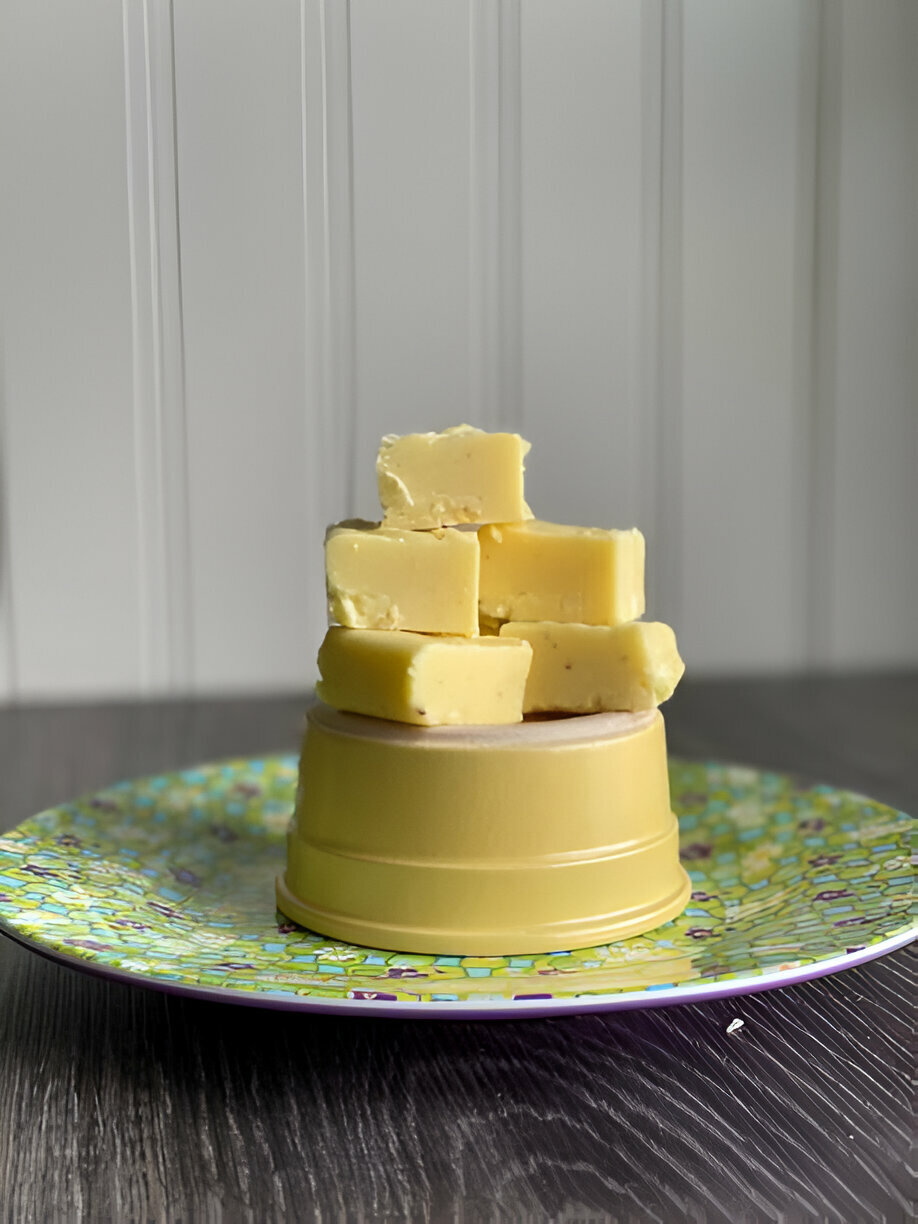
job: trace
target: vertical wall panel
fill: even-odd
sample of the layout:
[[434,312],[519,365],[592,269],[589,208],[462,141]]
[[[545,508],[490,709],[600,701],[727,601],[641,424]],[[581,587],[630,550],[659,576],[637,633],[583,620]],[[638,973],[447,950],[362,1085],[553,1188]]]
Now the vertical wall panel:
[[519,62],[519,0],[494,5],[487,0],[469,0],[470,131],[469,174],[469,403],[479,425],[498,430],[515,420],[518,408],[519,340],[512,323],[519,321]]
[[529,499],[537,516],[558,520],[628,526],[639,519],[638,438],[642,245],[642,16],[639,4],[586,0],[560,5],[550,0],[526,0],[522,7],[522,315],[524,431],[534,445],[526,470]]
[[894,664],[903,660],[918,661],[918,351],[918,8],[911,0],[890,0],[882,4],[847,0],[841,10],[840,71],[835,332],[833,384],[835,393],[832,582],[829,598],[830,663]]
[[10,549],[2,558],[6,582],[11,577],[17,691],[21,697],[135,691],[139,683],[138,572],[134,470],[131,278],[128,233],[122,6],[93,0],[77,5],[11,0],[0,7],[0,148],[4,149],[0,190],[0,332],[3,346],[0,385],[6,424],[4,475]]
[[796,453],[801,424],[795,343],[795,314],[807,304],[797,301],[796,259],[808,257],[798,250],[798,122],[801,86],[801,6],[793,0],[762,4],[752,0],[706,0],[684,6],[683,121],[682,407],[683,493],[681,641],[690,666],[719,669],[785,666],[800,659],[805,591],[799,590],[796,551],[805,541]]
[[445,427],[477,416],[477,406],[470,403],[469,355],[470,149],[470,15],[466,0],[449,0],[432,6],[424,0],[353,0],[351,10],[357,366],[354,510],[370,518],[379,514],[373,462],[381,433]]
[[3,392],[2,340],[0,335],[0,703],[5,704],[13,698],[16,692],[16,659],[12,596],[12,564],[11,560],[12,532],[9,512],[8,471],[5,419],[7,408]]
[[143,692],[166,693],[187,688],[191,673],[190,570],[188,551],[187,478],[180,254],[176,179],[172,5],[151,0],[124,0],[128,178],[128,223],[131,257],[134,372],[135,471],[138,518],[140,677]]
[[350,514],[353,501],[355,412],[354,269],[350,44],[350,4],[331,0],[304,0],[301,7],[303,180],[306,233],[305,258],[306,298],[306,376],[316,452],[320,459],[313,474],[317,495],[313,505],[317,530]]
[[313,524],[310,520],[313,430],[308,423],[317,406],[305,402],[301,37],[300,6],[293,0],[267,6],[209,1],[175,8],[175,42],[179,196],[184,312],[195,684],[198,689],[299,687],[312,672],[310,631],[322,586]]
[[641,282],[637,316],[640,389],[638,408],[635,514],[646,540],[645,585],[648,615],[681,627],[681,584],[683,561],[681,553],[682,491],[681,412],[682,370],[682,7],[681,0],[650,0],[642,6],[641,187]]
[[13,698],[15,678],[15,664],[9,592],[0,590],[0,704],[6,704]]

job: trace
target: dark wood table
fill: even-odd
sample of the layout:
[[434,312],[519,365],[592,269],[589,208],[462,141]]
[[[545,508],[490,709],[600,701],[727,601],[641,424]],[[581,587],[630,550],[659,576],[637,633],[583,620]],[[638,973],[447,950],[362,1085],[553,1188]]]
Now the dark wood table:
[[[53,964],[0,937],[0,1219],[5,1221],[424,1220],[804,1221],[914,1221],[917,945],[870,964],[801,986],[701,1005],[542,1020],[471,1022],[323,1018],[187,1000],[96,979]],[[908,811],[918,812],[918,675],[685,683],[666,710],[672,752],[762,765],[856,789]],[[6,710],[0,713],[0,826],[8,828],[35,811],[111,781],[224,756],[294,747],[304,701],[286,698]],[[746,1025],[728,1037],[726,1027],[735,1015]]]

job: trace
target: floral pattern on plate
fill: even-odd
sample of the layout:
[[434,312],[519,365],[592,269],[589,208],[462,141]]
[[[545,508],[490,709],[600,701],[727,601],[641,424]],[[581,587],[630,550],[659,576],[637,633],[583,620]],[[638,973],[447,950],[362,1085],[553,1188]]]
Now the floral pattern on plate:
[[36,949],[82,967],[182,993],[211,994],[236,1001],[321,1010],[347,1009],[405,1012],[426,1004],[451,1004],[450,1012],[579,1010],[592,1006],[638,1006],[704,996],[702,988],[722,984],[719,994],[739,993],[840,968],[904,942],[916,931],[913,819],[860,795],[823,786],[802,787],[783,775],[715,764],[670,762],[673,805],[680,819],[682,859],[694,887],[684,914],[650,933],[611,945],[514,957],[466,957],[404,954],[335,942],[295,926],[274,909],[274,878],[285,866],[285,832],[295,796],[297,759],[290,755],[232,761],[120,784],[36,815],[0,839],[0,927]]

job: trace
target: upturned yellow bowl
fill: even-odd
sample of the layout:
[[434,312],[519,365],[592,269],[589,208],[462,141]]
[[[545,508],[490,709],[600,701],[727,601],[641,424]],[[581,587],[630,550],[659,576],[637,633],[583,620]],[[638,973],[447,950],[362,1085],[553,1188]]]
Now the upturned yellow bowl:
[[664,727],[659,711],[550,719],[499,727],[415,727],[336,711],[320,704],[309,711],[301,759],[296,810],[289,830],[287,870],[277,881],[277,905],[284,914],[314,931],[353,943],[410,952],[462,955],[509,955],[592,946],[645,932],[677,916],[688,901],[690,883],[678,860],[678,827],[670,806]]

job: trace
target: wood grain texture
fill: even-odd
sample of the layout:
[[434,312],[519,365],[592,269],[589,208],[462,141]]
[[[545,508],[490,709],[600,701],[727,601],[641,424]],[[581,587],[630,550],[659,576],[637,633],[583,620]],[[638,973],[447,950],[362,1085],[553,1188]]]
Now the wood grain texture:
[[[914,1217],[915,1185],[907,1154],[915,1137],[917,947],[809,985],[739,999],[654,1011],[502,1023],[412,1022],[317,1018],[184,1000],[104,982],[58,967],[0,939],[0,1220],[89,1220],[552,1220],[756,1222],[871,1221],[902,1224]],[[763,764],[857,788],[908,810],[918,810],[918,675],[685,684],[666,710],[670,745],[675,753]],[[112,780],[226,755],[292,747],[297,740],[303,701],[284,699],[0,711],[0,820],[7,827],[43,806]],[[746,1023],[731,1037],[724,1030],[735,1015]]]

